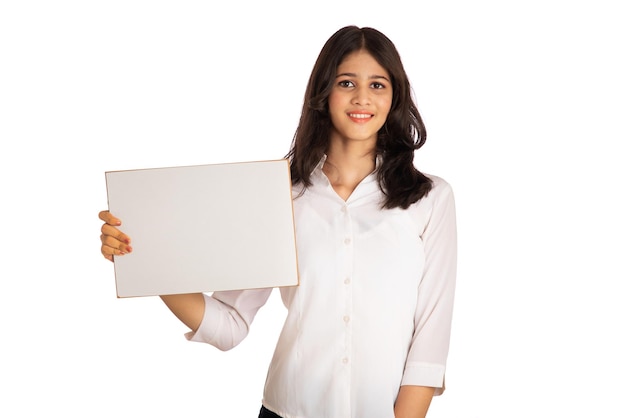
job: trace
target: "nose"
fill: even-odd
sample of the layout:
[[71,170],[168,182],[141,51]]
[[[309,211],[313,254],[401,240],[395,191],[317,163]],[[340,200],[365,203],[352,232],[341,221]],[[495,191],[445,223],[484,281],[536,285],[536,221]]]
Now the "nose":
[[364,106],[370,104],[370,97],[369,93],[370,93],[368,88],[363,86],[358,86],[353,90],[352,104]]

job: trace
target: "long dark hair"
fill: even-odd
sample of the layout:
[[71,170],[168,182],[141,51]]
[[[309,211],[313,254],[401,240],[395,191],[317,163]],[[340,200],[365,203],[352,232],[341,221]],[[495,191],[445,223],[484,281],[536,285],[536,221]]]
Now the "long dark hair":
[[372,28],[364,27],[348,26],[339,30],[329,38],[321,50],[310,76],[306,91],[300,120],[287,157],[290,161],[292,181],[294,185],[301,183],[306,187],[311,185],[310,175],[328,148],[331,126],[328,110],[328,98],[334,83],[338,66],[347,55],[360,50],[364,50],[371,54],[382,67],[386,69],[391,77],[393,96],[391,108],[385,123],[378,133],[377,154],[382,156],[382,162],[377,169],[378,183],[385,196],[383,207],[388,209],[398,207],[405,209],[426,195],[433,186],[430,180],[413,165],[414,151],[420,148],[426,140],[426,129],[411,95],[411,87],[399,55],[394,44],[382,33]]

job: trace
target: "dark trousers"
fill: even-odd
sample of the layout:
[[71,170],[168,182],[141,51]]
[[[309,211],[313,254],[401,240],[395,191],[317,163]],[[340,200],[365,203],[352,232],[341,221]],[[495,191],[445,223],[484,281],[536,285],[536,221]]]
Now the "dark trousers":
[[269,410],[262,406],[260,411],[259,418],[281,418],[281,417],[273,412],[269,411]]

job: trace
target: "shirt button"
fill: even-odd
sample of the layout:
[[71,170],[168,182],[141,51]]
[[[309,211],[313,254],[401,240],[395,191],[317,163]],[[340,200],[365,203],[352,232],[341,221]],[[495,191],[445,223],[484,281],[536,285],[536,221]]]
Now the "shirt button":
[[345,284],[347,285],[351,283],[351,279],[350,278],[346,278],[344,281],[344,285]]
[[349,358],[343,358],[342,361],[343,364],[347,364],[349,360],[347,359]]
[[344,322],[348,323],[350,321],[350,317],[347,315],[343,317]]
[[341,207],[341,211],[345,213],[346,211],[347,213],[347,205],[346,207],[345,205]]
[[351,243],[351,239],[350,238],[346,238],[344,241],[345,245],[349,245]]

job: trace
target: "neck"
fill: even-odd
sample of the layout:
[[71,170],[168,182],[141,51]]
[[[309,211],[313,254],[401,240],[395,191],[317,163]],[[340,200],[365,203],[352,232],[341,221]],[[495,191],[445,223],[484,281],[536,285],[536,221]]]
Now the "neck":
[[376,155],[375,148],[358,146],[358,143],[347,147],[343,144],[331,144],[327,152],[327,158],[324,164],[323,170],[337,193],[345,200],[351,195],[354,190],[362,180],[374,171]]
[[369,141],[364,141],[360,142],[354,141],[348,142],[346,141],[332,140],[332,137],[327,150],[327,161],[331,161],[335,165],[342,169],[351,170],[355,170],[369,169],[369,172],[373,171],[375,165],[376,151],[376,144]]

